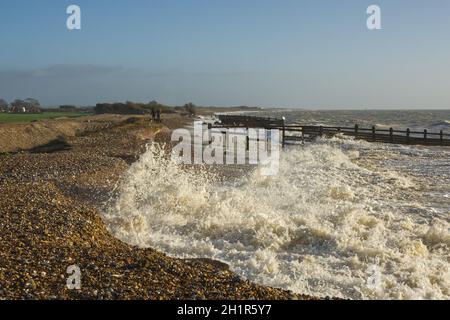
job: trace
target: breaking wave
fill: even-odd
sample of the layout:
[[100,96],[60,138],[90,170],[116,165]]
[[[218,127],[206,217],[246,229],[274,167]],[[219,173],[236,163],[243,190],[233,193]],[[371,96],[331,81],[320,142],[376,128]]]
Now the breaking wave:
[[[273,177],[261,176],[257,169],[244,176],[224,182],[203,170],[178,166],[167,158],[161,147],[152,144],[138,162],[132,165],[119,188],[119,195],[104,213],[104,219],[113,234],[124,242],[142,247],[152,247],[181,258],[206,257],[228,263],[234,271],[244,277],[262,284],[291,290],[298,293],[358,299],[407,299],[450,299],[449,232],[448,211],[436,216],[421,200],[420,180],[405,173],[376,166],[377,160],[389,158],[389,151],[370,147],[369,142],[357,147],[358,142],[350,142],[346,149],[334,141],[323,141],[317,144],[292,148],[281,154],[279,175]],[[364,165],[364,157],[372,159],[371,165]]]
[[435,127],[439,129],[445,129],[443,130],[450,128],[450,120],[442,120],[444,121],[439,121],[432,124],[432,127]]

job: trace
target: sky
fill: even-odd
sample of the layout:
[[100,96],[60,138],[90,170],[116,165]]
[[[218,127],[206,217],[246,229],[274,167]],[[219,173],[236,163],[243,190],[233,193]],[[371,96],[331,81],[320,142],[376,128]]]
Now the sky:
[[[62,104],[93,105],[98,102],[127,101],[147,102],[153,100],[172,105],[181,105],[189,101],[199,105],[232,106],[243,105],[272,107],[328,109],[450,108],[450,0],[307,0],[70,0],[0,0],[0,97],[10,101],[17,98],[37,98],[43,105],[54,106]],[[76,3],[81,9],[81,30],[68,30],[66,7]],[[373,4],[381,8],[381,30],[367,30],[367,6]]]

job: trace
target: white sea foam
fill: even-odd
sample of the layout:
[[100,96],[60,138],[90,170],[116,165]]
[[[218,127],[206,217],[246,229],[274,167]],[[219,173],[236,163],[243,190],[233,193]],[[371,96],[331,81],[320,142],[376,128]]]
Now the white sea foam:
[[157,145],[151,145],[139,161],[131,166],[120,186],[120,195],[104,213],[104,217],[112,233],[125,242],[143,247],[154,247],[176,257],[206,257],[227,262],[236,273],[260,283],[292,290],[299,293],[349,298],[450,299],[450,244],[448,210],[437,216],[424,199],[422,189],[428,187],[426,177],[380,166],[380,162],[395,158],[399,164],[402,157],[418,157],[375,145],[348,141],[344,145],[334,140],[288,150],[282,154],[279,174],[271,178],[259,175],[257,170],[232,182],[220,182],[201,170],[179,167],[166,158]]

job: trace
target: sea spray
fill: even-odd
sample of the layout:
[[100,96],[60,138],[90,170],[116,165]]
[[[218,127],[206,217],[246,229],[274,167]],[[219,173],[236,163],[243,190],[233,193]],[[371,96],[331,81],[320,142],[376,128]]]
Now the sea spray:
[[363,144],[357,154],[358,143],[351,141],[343,143],[323,140],[313,145],[291,148],[281,154],[279,175],[271,177],[260,176],[257,169],[239,178],[223,182],[197,167],[182,167],[172,162],[157,144],[150,145],[148,151],[130,168],[119,187],[119,195],[104,213],[105,220],[114,235],[129,244],[155,248],[177,257],[204,257],[225,261],[238,274],[260,283],[318,296],[332,296],[348,298],[449,298],[450,278],[448,240],[449,222],[439,216],[426,219],[414,212],[428,209],[404,196],[404,192],[415,193],[409,175],[377,166],[378,160],[364,166],[361,158],[366,156],[373,159],[385,151]]

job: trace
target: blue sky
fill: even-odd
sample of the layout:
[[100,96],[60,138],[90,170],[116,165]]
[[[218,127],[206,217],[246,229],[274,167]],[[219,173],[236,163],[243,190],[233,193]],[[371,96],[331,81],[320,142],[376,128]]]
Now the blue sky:
[[[403,0],[377,1],[355,0],[152,0],[38,0],[1,0],[0,5],[0,96],[10,101],[16,98],[36,97],[45,105],[74,104],[86,105],[104,101],[149,101],[154,99],[169,104],[182,104],[189,101],[203,105],[250,105],[313,108],[450,108],[450,2],[446,0]],[[66,27],[66,7],[71,4],[80,5],[82,12],[82,31],[69,31]],[[382,31],[369,31],[366,27],[366,8],[372,4],[380,5],[382,12]]]

